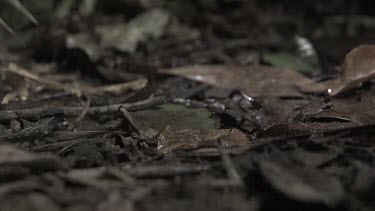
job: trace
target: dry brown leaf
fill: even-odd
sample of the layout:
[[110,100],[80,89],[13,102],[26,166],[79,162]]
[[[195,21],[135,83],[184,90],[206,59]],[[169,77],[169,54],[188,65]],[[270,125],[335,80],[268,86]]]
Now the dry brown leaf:
[[186,129],[173,131],[168,127],[163,131],[162,131],[158,138],[158,152],[162,154],[163,153],[167,153],[178,150],[184,150],[193,149],[201,147],[208,147],[217,146],[221,144],[223,147],[240,146],[247,146],[251,144],[248,139],[244,133],[237,129]]
[[375,124],[375,102],[371,100],[363,101],[355,101],[352,99],[335,99],[332,101],[332,105],[329,109],[324,109],[315,114],[309,116],[310,118],[319,119],[331,119],[339,121],[349,121],[355,123],[359,125],[368,125]]
[[274,97],[297,97],[302,96],[302,93],[316,93],[323,92],[326,88],[321,84],[319,84],[299,73],[292,70],[284,69],[279,69],[266,66],[242,66],[220,65],[193,65],[195,66],[190,66],[168,69],[163,69],[159,71],[161,73],[175,75],[202,82],[214,86],[225,88],[240,90],[244,91],[248,95],[252,97],[259,97],[263,96]]
[[364,45],[353,49],[353,50],[346,55],[343,66],[343,70],[340,77],[341,78],[345,80],[352,80],[359,79],[365,77],[367,77],[375,74],[375,45]]
[[346,55],[343,65],[343,68],[339,78],[335,80],[332,80],[325,82],[329,95],[334,96],[360,86],[362,83],[367,81],[375,77],[375,45],[364,45],[353,49],[353,50]]

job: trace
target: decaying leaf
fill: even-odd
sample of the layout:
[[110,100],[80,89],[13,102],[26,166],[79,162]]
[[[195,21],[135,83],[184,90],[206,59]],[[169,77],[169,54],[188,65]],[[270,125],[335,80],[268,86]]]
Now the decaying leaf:
[[241,90],[251,97],[259,97],[263,96],[276,97],[297,97],[302,96],[302,93],[313,93],[325,91],[324,85],[319,84],[299,73],[288,69],[280,69],[264,66],[241,66],[219,65],[193,65],[195,66],[190,66],[168,69],[163,69],[158,72],[162,73],[175,75],[202,82],[215,86],[225,88]]
[[29,168],[33,170],[63,170],[68,168],[58,157],[45,155],[40,155],[20,149],[10,144],[4,143],[0,145],[0,166],[6,166],[6,165],[10,166],[14,165],[23,166]]
[[155,40],[160,38],[165,35],[168,35],[175,38],[183,38],[190,39],[199,37],[200,35],[198,31],[182,24],[178,20],[178,19],[164,10],[158,9],[153,9],[143,13],[126,23],[119,23],[96,26],[94,32],[95,35],[100,38],[100,45],[98,45],[98,40],[90,33],[68,34],[65,41],[68,48],[80,48],[85,51],[91,60],[95,61],[101,57],[109,49],[116,49],[120,51],[134,53],[140,43],[144,43],[150,40]]
[[77,34],[68,34],[65,39],[65,45],[69,48],[79,48],[83,50],[89,57],[92,61],[97,61],[104,53],[104,49],[97,45],[97,41],[94,40],[92,35],[87,33],[79,33]]
[[312,134],[331,133],[346,130],[358,128],[358,123],[346,122],[309,122],[311,123],[295,122],[297,123],[281,124],[276,124],[262,129],[257,132],[257,136],[260,138],[273,137],[283,138],[290,137],[300,137],[314,135]]
[[363,45],[365,46],[360,46],[354,49],[346,55],[343,65],[343,68],[339,78],[335,80],[327,81],[326,84],[328,92],[331,96],[334,96],[360,86],[363,83],[375,77],[375,45]]
[[302,57],[297,56],[291,53],[267,53],[263,54],[263,60],[264,60],[272,65],[276,67],[290,69],[297,70],[303,73],[307,73],[312,75],[316,75],[318,74],[315,74],[320,72],[318,62],[310,62],[309,60]]
[[116,48],[116,49],[127,52],[135,52],[138,43],[146,41],[148,39],[156,39],[162,36],[168,23],[169,18],[169,14],[164,11],[159,9],[155,9],[142,14],[137,17],[127,24],[107,25],[102,26],[98,26],[95,31],[100,35],[101,41],[101,45],[104,47]]
[[248,146],[250,143],[246,135],[237,129],[190,129],[176,130],[172,130],[168,127],[163,131],[162,131],[158,138],[158,146],[157,148],[159,153],[167,153],[178,150],[185,150],[194,149],[200,147],[207,147],[218,146],[220,145],[224,147],[243,146]]
[[95,31],[101,39],[101,46],[108,48],[114,48],[121,51],[128,52],[135,52],[136,49],[139,43],[142,43],[154,39],[158,39],[164,35],[169,34],[173,36],[200,36],[195,30],[191,29],[182,25],[171,15],[166,11],[159,9],[153,9],[141,14],[126,24],[120,23],[119,24],[105,25],[96,27]]
[[365,126],[366,125],[375,124],[375,102],[371,101],[360,101],[358,102],[353,99],[347,100],[349,99],[336,99],[332,101],[332,105],[328,109],[324,109],[315,114],[309,116],[310,118],[319,119],[330,119],[338,121],[348,121],[356,123],[356,124]]
[[192,129],[215,129],[219,127],[220,123],[219,119],[213,115],[209,110],[202,108],[188,108],[184,106],[180,105],[172,104],[165,104],[152,109],[129,113],[127,118],[131,123],[138,131],[142,137],[147,138],[151,138],[156,135],[161,131],[168,125],[171,130]]
[[268,183],[274,188],[283,194],[291,198],[302,202],[317,203],[323,203],[329,206],[335,205],[344,199],[345,195],[345,191],[339,180],[316,169],[297,166],[289,161],[282,158],[272,158],[274,159],[260,158],[258,162],[261,173]]
[[371,76],[374,76],[375,72],[375,45],[364,45],[353,49],[353,50],[346,55],[343,66],[343,70],[341,73],[340,78],[344,80],[355,80]]
[[188,108],[182,105],[172,104],[165,104],[153,109],[135,112],[132,113],[134,116],[136,118],[143,122],[148,127],[160,130],[169,124],[171,129],[175,130],[192,128],[195,129],[213,129],[218,128],[220,123],[218,118],[213,115],[208,109],[202,108]]
[[0,84],[4,87],[8,87],[8,92],[1,100],[1,104],[6,104],[14,100],[18,97],[22,100],[27,100],[29,93],[29,81],[26,79],[18,75],[8,72],[2,71],[1,74]]
[[291,199],[309,203],[322,203],[329,206],[333,206],[345,199],[345,191],[339,179],[311,166],[301,166],[293,162],[288,155],[288,153],[282,152],[274,148],[271,153],[267,155],[259,155],[255,157],[256,164],[257,162],[261,173],[265,179],[273,188]]

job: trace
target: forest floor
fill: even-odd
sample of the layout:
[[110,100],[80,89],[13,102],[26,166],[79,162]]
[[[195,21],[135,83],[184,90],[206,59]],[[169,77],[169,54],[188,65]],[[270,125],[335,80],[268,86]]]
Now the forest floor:
[[14,28],[15,36],[10,35],[4,28],[0,29],[0,101],[0,210],[64,210],[68,211],[79,210],[268,210],[375,210],[375,49],[375,18],[369,15],[372,9],[363,1],[345,5],[323,1],[303,4],[298,1],[283,3],[254,3],[255,1],[167,1],[129,1],[99,3],[94,11],[86,13],[82,4],[59,10],[60,19],[42,21],[36,26],[27,24]]

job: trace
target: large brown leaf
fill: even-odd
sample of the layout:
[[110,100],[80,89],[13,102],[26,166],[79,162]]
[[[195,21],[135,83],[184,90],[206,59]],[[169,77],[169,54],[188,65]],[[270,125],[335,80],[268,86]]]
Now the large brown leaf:
[[375,77],[375,45],[364,45],[353,49],[353,50],[346,55],[343,65],[342,71],[339,78],[335,80],[327,81],[326,85],[328,92],[331,96],[334,96],[360,86],[363,83]]
[[375,101],[368,100],[364,101],[355,101],[352,99],[336,99],[331,102],[331,107],[327,109],[323,109],[315,114],[309,116],[310,118],[317,119],[330,119],[338,121],[348,121],[364,126],[368,125],[375,124]]
[[190,66],[168,69],[163,69],[159,71],[161,73],[170,74],[184,77],[189,79],[198,81],[219,87],[239,90],[243,91],[248,95],[252,97],[270,96],[271,97],[297,97],[302,96],[303,93],[310,93],[321,92],[325,90],[324,85],[319,84],[299,73],[288,69],[279,69],[266,66],[244,66],[222,65],[193,65],[195,66]]
[[258,164],[262,175],[267,183],[268,183],[276,190],[287,197],[301,202],[316,203],[322,203],[332,207],[345,199],[345,190],[338,178],[329,175],[318,169],[299,166],[280,153],[274,153],[268,158],[259,156]]

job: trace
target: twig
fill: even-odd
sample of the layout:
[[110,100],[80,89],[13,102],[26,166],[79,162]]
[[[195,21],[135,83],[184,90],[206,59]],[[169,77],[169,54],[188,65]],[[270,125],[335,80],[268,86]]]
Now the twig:
[[[39,119],[45,116],[57,114],[62,114],[66,116],[73,117],[80,115],[82,112],[83,108],[79,107],[50,107],[46,108],[37,108],[14,110],[0,111],[0,121],[8,121],[12,119]],[[87,115],[112,114],[116,113],[120,113],[119,110],[120,107],[123,107],[130,111],[134,111],[141,110],[156,106],[161,104],[166,101],[162,98],[152,98],[146,100],[133,103],[118,104],[106,105],[102,106],[90,107],[87,111]]]
[[[62,151],[61,148],[65,148],[69,146],[69,147],[76,144],[81,143],[93,143],[102,142],[105,140],[102,138],[91,138],[89,139],[82,139],[67,141],[63,141],[49,144],[39,145],[34,147],[28,148],[32,151],[37,152],[55,151],[59,150]],[[65,149],[64,150],[65,152]]]
[[125,136],[129,135],[129,132],[117,131],[110,131],[105,130],[101,131],[78,131],[74,132],[68,131],[57,131],[53,133],[53,138],[56,142],[63,141],[71,140],[81,138],[87,138],[101,136],[108,134],[124,135]]
[[90,107],[91,103],[91,98],[89,94],[87,97],[87,100],[85,106],[82,111],[82,113],[78,116],[74,122],[74,125],[77,125],[84,117],[87,113]]
[[229,154],[224,152],[222,154],[222,161],[225,168],[228,176],[229,178],[228,182],[236,186],[240,187],[244,185],[244,181],[242,179],[233,163],[231,158]]
[[101,86],[97,87],[93,87],[79,84],[66,84],[39,76],[21,67],[16,64],[11,62],[4,70],[25,78],[47,86],[53,89],[59,90],[63,90],[67,92],[81,96],[82,94],[87,95],[100,95],[107,92],[117,94],[123,93],[125,91],[132,89],[139,89],[144,87],[148,83],[147,79],[141,79],[129,82],[111,85]]
[[138,133],[139,134],[141,139],[148,140],[152,139],[156,134],[155,134],[156,132],[147,127],[141,122],[139,121],[135,118],[128,112],[126,108],[122,107],[121,106],[119,110],[120,110],[125,118]]
[[125,166],[121,167],[121,169],[126,171],[128,174],[137,178],[142,178],[163,177],[168,177],[181,175],[201,173],[212,169],[212,165],[205,165],[185,164],[181,164],[179,165],[151,165],[143,166],[131,167]]

